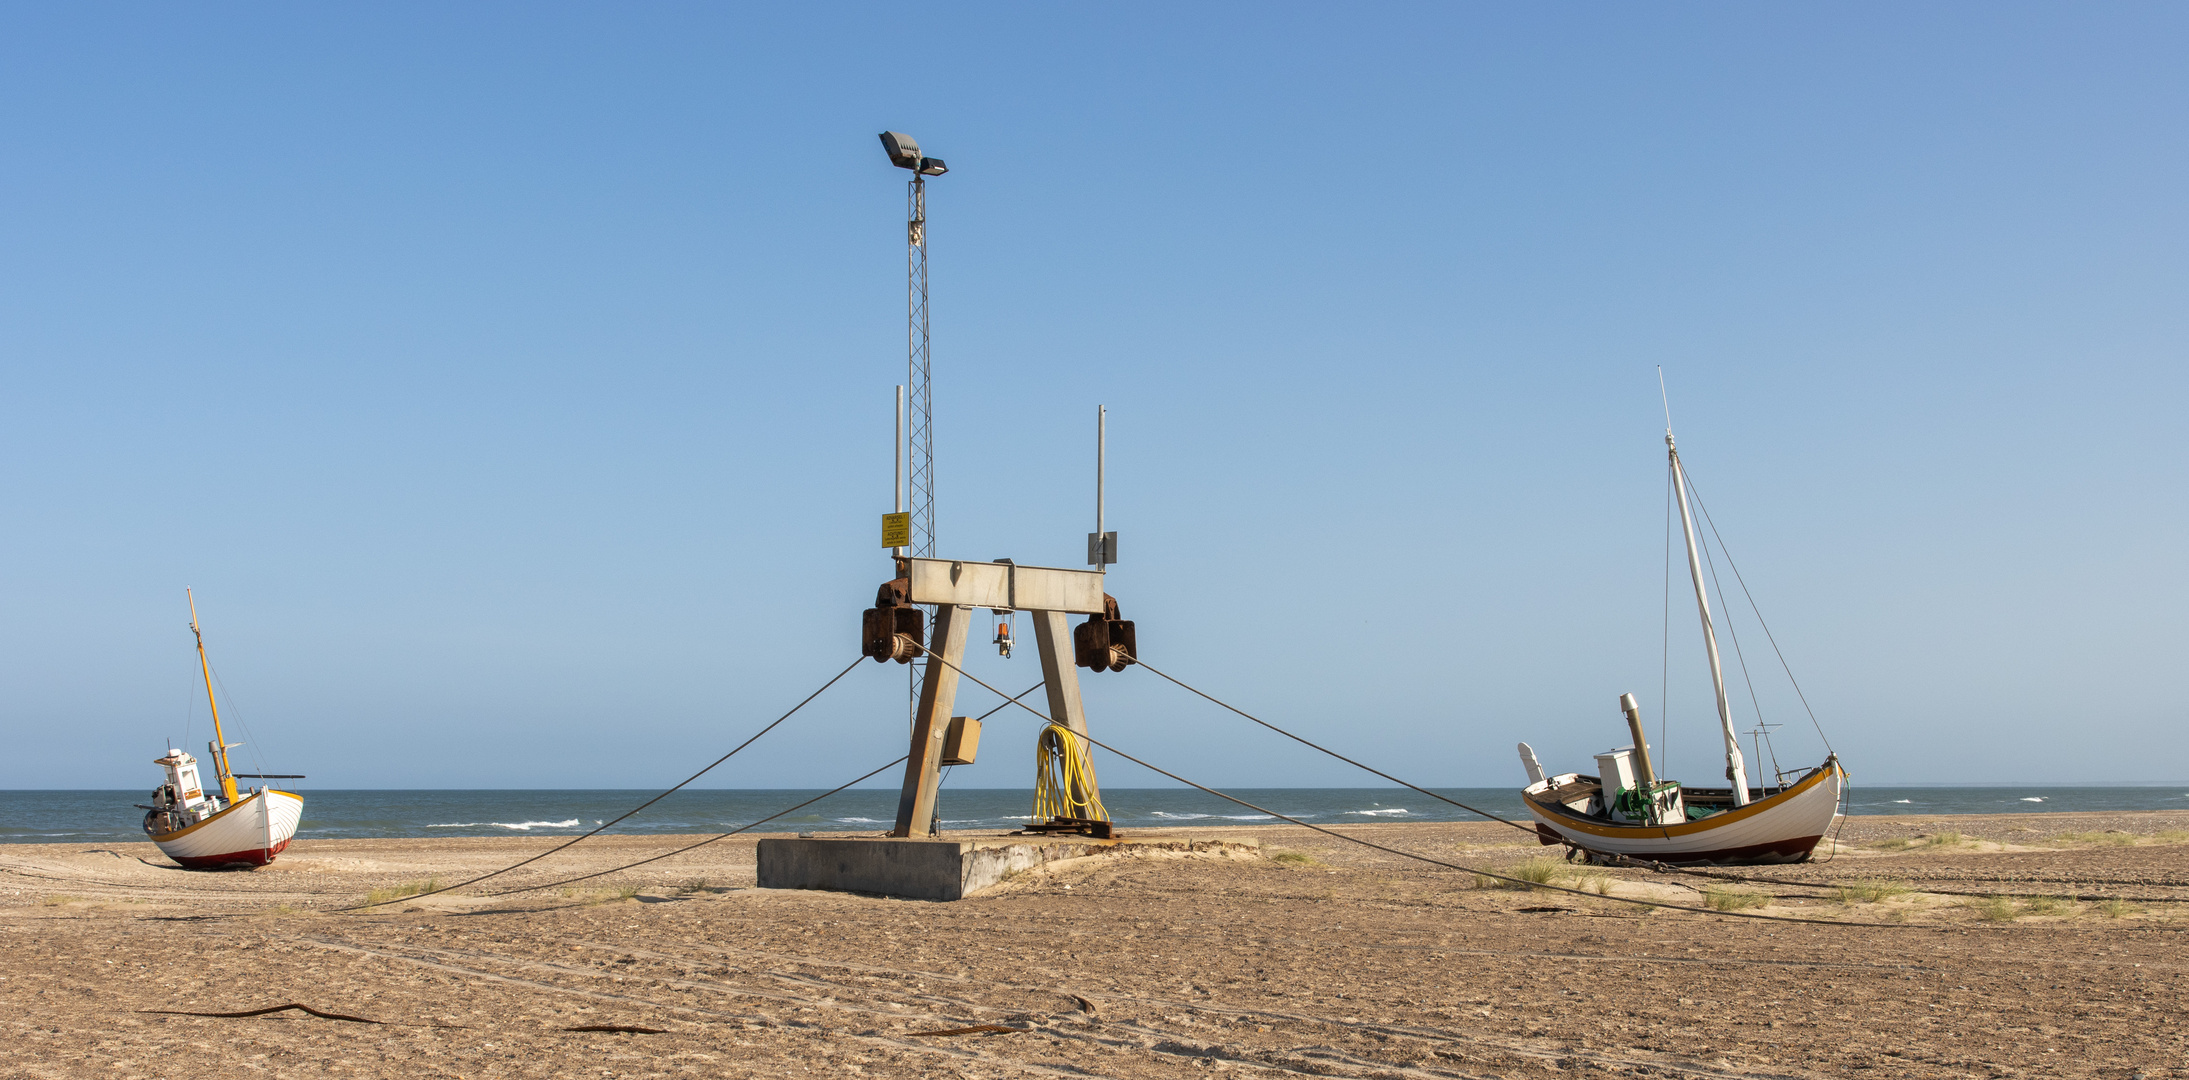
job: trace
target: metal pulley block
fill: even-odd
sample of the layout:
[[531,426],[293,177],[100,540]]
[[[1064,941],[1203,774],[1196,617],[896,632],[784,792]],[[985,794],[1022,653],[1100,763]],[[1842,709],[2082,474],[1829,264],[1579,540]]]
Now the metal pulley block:
[[862,654],[879,662],[887,660],[908,663],[925,648],[925,612],[909,603],[909,578],[898,578],[880,585],[875,606],[862,612]]
[[1137,646],[1133,621],[1119,619],[1119,606],[1115,598],[1104,593],[1104,614],[1093,616],[1075,628],[1073,637],[1075,665],[1097,671],[1121,671],[1135,661]]

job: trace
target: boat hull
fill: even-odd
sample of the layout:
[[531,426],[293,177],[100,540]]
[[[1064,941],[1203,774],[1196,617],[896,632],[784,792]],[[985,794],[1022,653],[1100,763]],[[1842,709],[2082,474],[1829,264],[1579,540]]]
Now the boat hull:
[[1663,826],[1621,825],[1583,815],[1548,797],[1548,782],[1531,785],[1522,792],[1544,845],[1564,844],[1600,857],[1623,857],[1678,865],[1783,863],[1805,861],[1828,832],[1839,811],[1846,775],[1835,756],[1788,788],[1769,797],[1698,820]]
[[171,833],[151,834],[150,838],[171,860],[188,869],[215,869],[267,865],[288,846],[300,822],[303,799],[292,793],[268,790],[255,793],[205,820]]

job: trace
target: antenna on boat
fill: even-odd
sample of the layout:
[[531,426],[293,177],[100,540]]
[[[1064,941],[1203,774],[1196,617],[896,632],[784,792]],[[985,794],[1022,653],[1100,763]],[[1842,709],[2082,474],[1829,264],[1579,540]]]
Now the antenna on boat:
[[1666,389],[1662,366],[1658,364],[1656,368],[1666,421],[1668,437],[1672,430],[1672,423],[1669,410],[1669,397]]
[[1752,744],[1756,747],[1757,761],[1759,767],[1764,760],[1767,749],[1778,784],[1783,787],[1785,783],[1785,770],[1781,769],[1775,754],[1775,747],[1770,738],[1770,732],[1784,725],[1773,723],[1766,723],[1759,717],[1757,724],[1749,733],[1752,737]]

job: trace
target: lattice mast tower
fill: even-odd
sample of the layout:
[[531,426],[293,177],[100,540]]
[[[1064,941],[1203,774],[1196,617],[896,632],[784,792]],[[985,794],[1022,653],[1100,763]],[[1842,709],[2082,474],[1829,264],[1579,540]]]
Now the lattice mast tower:
[[[893,165],[913,172],[907,185],[908,355],[904,414],[904,449],[910,548],[898,551],[916,557],[934,557],[936,540],[935,489],[925,190],[926,179],[949,171],[943,160],[924,156],[915,138],[900,132],[883,132],[879,137]],[[910,698],[916,708],[923,665],[910,665]]]

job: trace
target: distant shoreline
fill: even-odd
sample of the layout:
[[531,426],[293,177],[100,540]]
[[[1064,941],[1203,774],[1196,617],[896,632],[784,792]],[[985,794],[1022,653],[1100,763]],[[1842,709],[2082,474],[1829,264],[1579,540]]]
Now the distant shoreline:
[[[2189,779],[2174,781],[2113,781],[2084,783],[2045,781],[2006,781],[1975,783],[1875,783],[1862,785],[1865,789],[1979,791],[2021,789],[2056,790],[2147,789],[2182,788],[2189,792]],[[301,784],[293,786],[327,794],[370,794],[393,793],[439,794],[492,792],[511,793],[554,792],[572,794],[659,794],[660,787],[603,788],[437,787],[332,788]],[[1319,792],[1323,791],[1402,792],[1410,789],[1394,785],[1364,786],[1236,785],[1233,790]],[[61,794],[138,795],[141,788],[0,788],[0,794]],[[696,785],[685,790],[696,793],[748,792],[753,793],[792,793],[824,791],[826,787],[705,787]],[[1429,791],[1444,792],[1518,791],[1519,784],[1501,785],[1443,786],[1427,785]],[[1147,787],[1105,787],[1103,791],[1117,793],[1144,792],[1182,793],[1196,790],[1181,786]],[[953,786],[951,790],[963,793],[1022,792],[1031,795],[1033,788]],[[896,785],[873,785],[846,790],[867,793],[897,791]]]
[[[2011,843],[2021,838],[2039,842],[2049,835],[2124,832],[2142,835],[2155,831],[2189,829],[2189,805],[2180,809],[2031,811],[2015,813],[1848,814],[1841,819],[1842,840],[1857,843],[1950,820],[1955,830],[1970,837]],[[570,840],[573,834],[534,833],[482,835],[298,837],[292,855],[312,846],[399,843],[412,850],[453,850],[503,846],[523,848]],[[1399,834],[1482,829],[1485,841],[1512,840],[1517,835],[1501,822],[1475,819],[1459,821],[1364,821],[1330,824],[1340,832],[1389,838]],[[1299,826],[1282,820],[1142,826],[1121,830],[1124,835],[1211,835],[1253,830],[1307,832]],[[585,845],[627,846],[684,843],[719,835],[719,831],[680,833],[654,832],[606,832],[585,841]],[[10,840],[0,841],[0,851],[13,847],[41,848],[68,847],[118,848],[140,846],[145,857],[159,859],[157,848],[147,840]],[[733,839],[738,845],[769,838],[795,837],[809,830],[786,829],[738,833]],[[944,829],[942,839],[998,836],[1004,829]],[[850,837],[881,835],[880,828],[861,830],[826,830],[827,835]]]
[[[659,789],[316,789],[301,783],[290,787],[306,799],[298,840],[480,836],[573,837],[611,822],[616,835],[710,835],[746,825],[787,832],[872,833],[890,828],[898,812],[898,792],[893,788],[850,790],[815,801],[824,792],[808,789],[686,789],[654,803]],[[1529,815],[1515,788],[1443,788],[1427,794],[1402,788],[1233,788],[1234,803],[1193,789],[1108,787],[1103,791],[1108,814],[1120,829],[1275,824],[1280,815],[1319,825],[1480,821],[1482,813],[1520,822]],[[1976,786],[1896,788],[1853,784],[1841,809],[1850,816],[1906,816],[2152,812],[2189,808],[2189,786],[2033,787]],[[0,791],[0,843],[127,843],[142,840],[143,792],[49,789]],[[1024,788],[944,787],[939,807],[943,830],[994,833],[1019,827],[1031,820],[1032,792]],[[651,802],[642,813],[626,818],[632,808]]]

